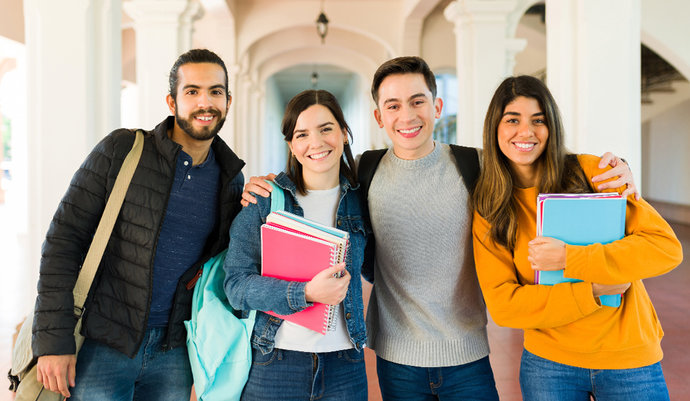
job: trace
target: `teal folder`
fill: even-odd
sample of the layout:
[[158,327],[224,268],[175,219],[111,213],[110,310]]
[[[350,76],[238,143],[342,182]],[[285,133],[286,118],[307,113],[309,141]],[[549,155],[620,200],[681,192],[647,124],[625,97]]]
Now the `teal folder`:
[[[542,236],[556,238],[572,245],[587,245],[597,243],[606,244],[624,237],[625,233],[626,199],[621,197],[587,196],[563,197],[559,194],[551,194],[538,197],[538,214],[542,214],[538,220],[538,230]],[[555,271],[541,271],[536,274],[535,281],[539,284],[551,285],[563,282],[579,282],[579,280],[563,277],[563,270]],[[621,295],[605,295],[599,298],[603,306],[620,307]]]

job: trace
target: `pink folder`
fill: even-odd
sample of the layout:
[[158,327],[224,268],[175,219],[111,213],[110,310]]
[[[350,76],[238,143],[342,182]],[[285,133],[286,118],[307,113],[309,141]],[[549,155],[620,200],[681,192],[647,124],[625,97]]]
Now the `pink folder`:
[[[284,280],[305,282],[310,280],[319,272],[335,264],[337,256],[337,245],[317,238],[301,234],[278,227],[264,224],[261,229],[262,263],[262,275]],[[314,305],[294,314],[286,315],[280,315],[270,311],[266,313],[297,324],[325,335],[330,324],[331,326],[332,306],[316,302]]]

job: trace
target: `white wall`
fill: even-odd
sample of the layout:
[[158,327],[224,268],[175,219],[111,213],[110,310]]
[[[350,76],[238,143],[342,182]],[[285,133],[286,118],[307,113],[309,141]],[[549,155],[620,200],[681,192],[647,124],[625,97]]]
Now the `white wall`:
[[690,178],[687,174],[690,168],[690,110],[690,99],[656,117],[643,126],[643,146],[647,145],[648,149],[643,149],[643,155],[647,156],[642,170],[648,171],[648,178],[645,182],[644,196],[661,201],[686,205],[690,205]]

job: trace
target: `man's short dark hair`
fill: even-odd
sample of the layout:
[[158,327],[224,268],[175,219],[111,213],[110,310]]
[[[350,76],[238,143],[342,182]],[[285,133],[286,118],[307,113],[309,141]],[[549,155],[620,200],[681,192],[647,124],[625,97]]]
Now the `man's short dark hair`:
[[176,94],[179,78],[178,69],[183,65],[193,63],[209,63],[216,64],[222,67],[225,77],[225,90],[229,98],[230,94],[228,84],[228,72],[224,62],[217,54],[207,49],[192,49],[179,56],[170,71],[169,78],[169,92],[173,99],[176,99]]
[[404,56],[391,59],[387,61],[378,68],[374,75],[371,90],[372,97],[378,108],[379,93],[378,92],[379,88],[384,79],[390,75],[399,74],[420,74],[423,76],[427,86],[432,94],[432,98],[436,98],[437,90],[435,76],[425,61],[421,57],[413,56]]

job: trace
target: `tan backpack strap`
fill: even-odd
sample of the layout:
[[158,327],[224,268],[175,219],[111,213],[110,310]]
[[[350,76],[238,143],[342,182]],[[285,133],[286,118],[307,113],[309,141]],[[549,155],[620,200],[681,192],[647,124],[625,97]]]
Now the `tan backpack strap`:
[[144,145],[144,136],[142,130],[137,130],[135,139],[132,148],[125,158],[119,172],[97,228],[73,290],[75,313],[80,314],[94,278],[118,216],[130,183],[140,159]]

